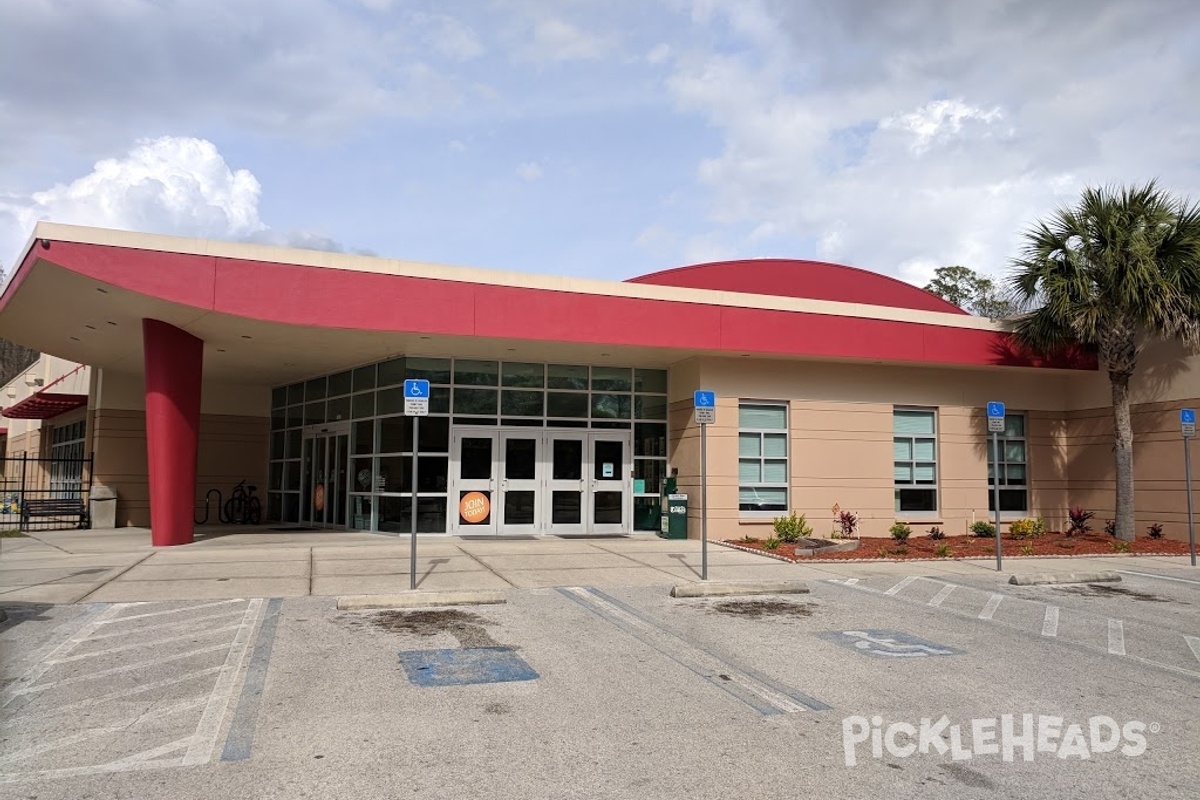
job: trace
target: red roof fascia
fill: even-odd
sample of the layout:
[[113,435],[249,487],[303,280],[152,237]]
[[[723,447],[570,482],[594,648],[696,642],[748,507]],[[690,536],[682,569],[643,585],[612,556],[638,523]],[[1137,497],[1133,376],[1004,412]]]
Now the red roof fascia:
[[48,419],[86,405],[88,401],[88,395],[45,392],[44,390],[28,397],[0,412],[5,417],[13,419]]

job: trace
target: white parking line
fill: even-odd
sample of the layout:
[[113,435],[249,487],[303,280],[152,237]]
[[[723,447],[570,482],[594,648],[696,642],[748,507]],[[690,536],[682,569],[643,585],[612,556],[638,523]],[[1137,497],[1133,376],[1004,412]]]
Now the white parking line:
[[1123,626],[1123,622],[1118,619],[1110,619],[1108,621],[1108,653],[1122,656],[1126,655]]
[[956,587],[954,584],[946,584],[928,603],[929,606],[938,607],[946,600]]
[[1191,651],[1198,661],[1200,661],[1200,637],[1196,637],[1184,635],[1185,640]]
[[161,657],[149,660],[103,670],[91,672],[87,674],[52,682],[23,687],[9,690],[16,696],[33,693],[60,686],[82,682],[117,674],[149,668],[169,662],[207,653],[227,649],[228,645],[224,643],[199,649],[166,657]]
[[211,757],[228,706],[232,700],[237,678],[263,603],[263,599],[257,598],[250,601],[240,626],[229,649],[227,657],[206,706],[190,745],[182,760],[182,765],[193,765],[207,763]]
[[1125,570],[1117,570],[1122,574],[1133,575],[1155,579],[1196,585],[1200,585],[1200,581],[1186,579],[1168,576]]
[[896,595],[906,587],[917,579],[918,576],[907,576],[895,585],[883,593],[886,595]]
[[[133,696],[145,692],[203,677],[218,672],[222,667],[216,666],[151,683],[142,684],[132,689],[117,691],[79,701],[50,708],[38,708],[36,714],[39,719],[104,703],[109,701]],[[14,723],[21,718],[13,717],[8,722]]]
[[103,610],[92,620],[79,629],[64,642],[47,653],[39,661],[5,689],[0,698],[0,708],[5,707],[53,667],[52,659],[59,655],[68,653],[85,640],[107,620],[116,615],[123,609],[124,605],[114,605]]
[[145,642],[141,642],[110,648],[105,650],[83,653],[58,659],[52,659],[45,663],[61,664],[79,661],[96,657],[101,657],[117,653],[149,647],[155,647],[170,643],[230,632],[238,629],[240,625],[233,625],[220,628],[198,631],[192,631],[179,635]]
[[859,582],[859,578],[847,578],[844,582],[845,585],[850,586],[856,585]]
[[1041,635],[1048,637],[1057,637],[1059,621],[1059,607],[1049,606],[1046,607]]
[[69,746],[107,734],[124,731],[141,722],[152,722],[203,705],[207,698],[199,697],[186,700],[148,713],[140,714],[131,719],[127,719],[101,727],[93,728],[53,740],[43,742],[31,747],[13,752],[0,758],[0,765],[6,765],[56,749]]
[[[133,630],[119,630],[114,632],[90,636],[89,641],[95,642],[115,638],[124,638],[136,634],[161,628],[188,627],[193,626],[198,623],[221,619],[232,619],[242,614],[243,610],[239,608],[225,611],[219,613],[162,622],[137,628]],[[110,622],[121,622],[121,618]]]
[[[173,609],[121,617],[114,619],[107,619],[101,624],[112,624],[147,618],[187,612],[205,608],[245,602],[243,599],[229,599]],[[142,605],[146,603],[127,603],[119,605],[123,608],[136,605]]]
[[991,620],[1004,598],[1002,594],[992,593],[987,603],[978,616],[980,620]]

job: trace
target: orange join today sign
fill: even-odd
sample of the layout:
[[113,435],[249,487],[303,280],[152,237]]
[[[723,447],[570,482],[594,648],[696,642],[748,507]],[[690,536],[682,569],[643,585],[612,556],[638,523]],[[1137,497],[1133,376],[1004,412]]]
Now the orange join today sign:
[[477,524],[486,520],[490,513],[490,501],[487,495],[480,492],[469,492],[461,498],[459,508],[460,517],[463,522],[470,524]]

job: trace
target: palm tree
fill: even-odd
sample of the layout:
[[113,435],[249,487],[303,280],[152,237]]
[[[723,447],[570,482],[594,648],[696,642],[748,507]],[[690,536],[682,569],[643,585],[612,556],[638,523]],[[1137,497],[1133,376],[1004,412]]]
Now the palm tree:
[[1130,383],[1142,350],[1151,341],[1176,339],[1193,348],[1200,344],[1200,205],[1166,194],[1152,181],[1142,186],[1086,188],[1075,208],[1062,208],[1024,233],[1020,257],[1014,260],[1010,288],[1022,312],[1010,325],[1019,342],[1045,354],[1076,345],[1096,354],[1109,375],[1112,393],[1116,484],[1116,536],[1127,541],[1134,539],[1133,442],[1130,407]]

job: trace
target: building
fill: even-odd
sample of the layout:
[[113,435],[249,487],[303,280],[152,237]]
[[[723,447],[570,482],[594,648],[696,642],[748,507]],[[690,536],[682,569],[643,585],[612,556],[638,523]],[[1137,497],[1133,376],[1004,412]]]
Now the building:
[[[409,531],[415,450],[417,527],[428,534],[605,534],[656,529],[663,477],[677,469],[680,492],[699,491],[700,433],[691,416],[694,389],[715,390],[718,416],[708,432],[709,527],[713,536],[742,537],[791,509],[807,515],[820,531],[832,525],[833,505],[860,514],[864,535],[882,535],[897,518],[959,534],[989,513],[991,474],[998,473],[1003,517],[1041,516],[1060,526],[1070,503],[1112,516],[1111,414],[1107,379],[1087,357],[1045,364],[1020,353],[1000,327],[897,280],[853,268],[807,261],[759,260],[696,265],[616,282],[456,268],[352,255],[160,236],[41,223],[0,300],[0,335],[85,368],[86,401],[58,415],[49,384],[4,408],[9,418],[41,414],[52,433],[81,422],[94,484],[116,491],[118,525],[150,526],[155,544],[190,542],[211,488],[227,494],[242,479],[259,488],[269,522],[303,527]],[[1195,360],[1164,346],[1147,355],[1135,386],[1139,525],[1161,522],[1173,539],[1187,535],[1177,412],[1200,397]],[[1009,411],[999,470],[992,470],[983,409],[988,400],[1006,401]],[[400,384],[413,376],[432,382],[429,417],[404,417]]]

